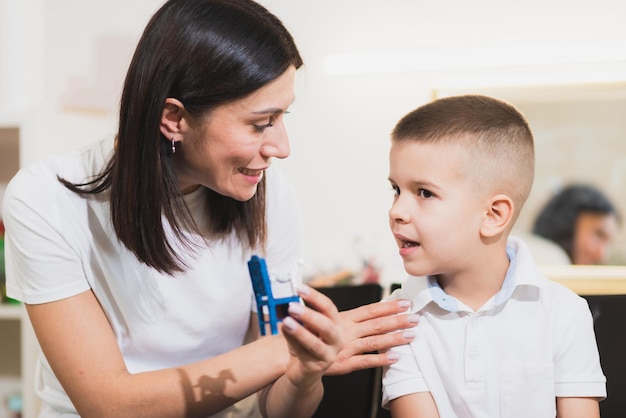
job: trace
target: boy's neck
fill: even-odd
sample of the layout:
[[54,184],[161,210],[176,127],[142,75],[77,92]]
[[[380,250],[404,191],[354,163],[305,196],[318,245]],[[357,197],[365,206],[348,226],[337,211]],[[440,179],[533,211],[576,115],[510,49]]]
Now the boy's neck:
[[438,275],[437,278],[439,284],[445,293],[457,299],[475,311],[479,309],[490,299],[500,291],[510,263],[505,253],[500,253],[500,255],[489,260],[483,258],[479,266],[475,266],[475,270],[468,270],[453,274]]

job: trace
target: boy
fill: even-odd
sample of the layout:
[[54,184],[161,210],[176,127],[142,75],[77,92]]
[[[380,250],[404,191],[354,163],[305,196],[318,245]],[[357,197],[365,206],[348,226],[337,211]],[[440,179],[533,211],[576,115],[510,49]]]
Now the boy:
[[399,361],[386,369],[383,379],[383,404],[390,409],[394,418],[439,417],[524,417],[599,417],[598,400],[606,396],[605,378],[601,370],[591,315],[586,301],[566,288],[544,278],[538,272],[525,244],[509,234],[531,189],[534,175],[534,149],[532,133],[524,117],[509,104],[484,96],[469,95],[440,99],[420,107],[400,120],[393,131],[390,155],[390,181],[396,194],[389,214],[390,225],[406,270],[412,276],[390,297],[411,299],[413,311],[421,315],[416,338],[412,343],[391,350],[399,356]]

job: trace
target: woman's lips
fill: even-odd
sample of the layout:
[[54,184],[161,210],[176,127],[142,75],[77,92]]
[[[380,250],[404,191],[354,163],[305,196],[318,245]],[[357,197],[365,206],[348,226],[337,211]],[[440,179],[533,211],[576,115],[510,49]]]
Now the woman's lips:
[[252,184],[257,184],[261,181],[263,177],[264,169],[259,170],[245,169],[239,169],[239,172],[243,175],[246,180]]

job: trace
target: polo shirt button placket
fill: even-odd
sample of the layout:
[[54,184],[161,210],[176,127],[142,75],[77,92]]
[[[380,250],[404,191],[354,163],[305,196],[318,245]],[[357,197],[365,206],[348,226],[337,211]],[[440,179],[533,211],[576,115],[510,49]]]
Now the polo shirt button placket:
[[466,329],[466,339],[465,343],[466,351],[465,359],[466,365],[465,367],[466,371],[465,375],[467,383],[478,383],[483,380],[484,374],[480,352],[480,345],[481,333],[479,316],[473,315],[468,318],[468,323]]

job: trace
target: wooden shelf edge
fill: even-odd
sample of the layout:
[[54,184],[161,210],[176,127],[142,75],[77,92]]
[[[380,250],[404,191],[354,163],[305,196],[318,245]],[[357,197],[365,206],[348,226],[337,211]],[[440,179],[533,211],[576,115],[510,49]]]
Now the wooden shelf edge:
[[4,303],[0,303],[0,319],[11,319],[18,320],[22,319],[23,315],[23,306],[21,305],[10,304]]
[[548,278],[560,283],[581,295],[609,295],[626,294],[626,266],[539,266],[541,272]]

